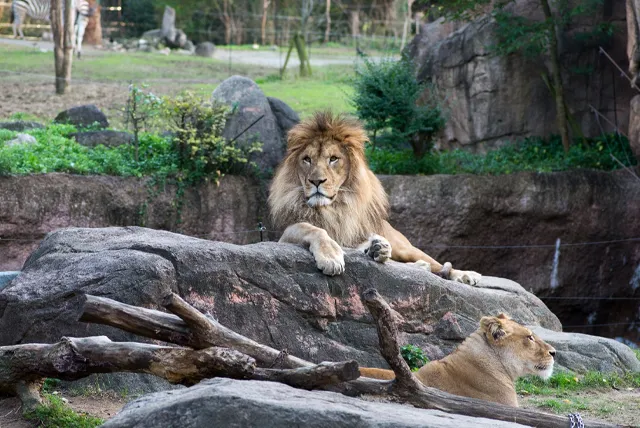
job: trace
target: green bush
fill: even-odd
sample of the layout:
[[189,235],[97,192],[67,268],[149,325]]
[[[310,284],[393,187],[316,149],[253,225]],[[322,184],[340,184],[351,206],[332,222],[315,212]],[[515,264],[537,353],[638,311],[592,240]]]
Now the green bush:
[[376,63],[365,57],[364,66],[356,70],[356,75],[352,83],[354,91],[351,101],[356,110],[356,114],[365,124],[366,128],[373,133],[374,147],[379,133],[388,133],[390,140],[395,142],[396,147],[408,143],[412,147],[415,158],[422,158],[432,147],[433,136],[443,128],[445,123],[442,111],[432,88],[417,81],[411,61],[405,57],[398,61],[386,59]]
[[532,138],[481,154],[475,154],[459,150],[427,154],[421,159],[414,159],[411,150],[374,149],[368,147],[367,154],[373,172],[384,174],[457,174],[498,175],[524,171],[539,172],[561,171],[582,168],[601,170],[615,170],[621,167],[612,155],[626,166],[635,165],[636,161],[630,147],[628,140],[624,137],[613,134],[585,141],[576,141],[565,156],[560,138],[556,135],[548,139]]
[[429,361],[428,357],[424,353],[422,349],[414,345],[409,344],[401,347],[401,355],[407,363],[412,371],[416,371],[417,370]]
[[559,392],[563,392],[596,389],[605,389],[612,388],[616,389],[629,388],[640,388],[640,373],[634,373],[630,372],[620,375],[613,373],[606,373],[591,371],[581,375],[566,371],[557,371],[546,381],[536,376],[529,376],[519,379],[516,383],[516,389],[519,394],[542,395],[550,395]]
[[45,403],[39,406],[35,410],[25,414],[25,418],[36,422],[39,427],[48,428],[92,428],[97,427],[103,424],[105,420],[87,415],[81,415],[72,410],[57,396],[44,393]]

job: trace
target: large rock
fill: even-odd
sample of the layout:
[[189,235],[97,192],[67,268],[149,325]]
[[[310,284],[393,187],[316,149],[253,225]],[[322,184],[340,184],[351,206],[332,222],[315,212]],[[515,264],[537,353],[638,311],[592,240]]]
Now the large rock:
[[[446,23],[440,20],[425,25],[409,46],[409,53],[417,65],[419,78],[424,81],[432,81],[441,93],[447,96],[446,106],[449,118],[436,146],[443,148],[463,148],[470,151],[483,151],[509,141],[532,135],[542,136],[557,133],[554,100],[540,74],[545,71],[539,60],[535,62],[521,55],[495,56],[490,49],[497,44],[497,24],[487,15],[469,23]],[[565,72],[564,81],[565,96],[575,119],[587,136],[597,137],[602,134],[601,124],[608,133],[614,130],[594,115],[591,106],[606,116],[610,123],[617,123],[623,133],[627,131],[629,102],[635,92],[628,83],[618,78],[619,72],[607,59],[603,61],[597,53],[599,45],[589,46],[568,42],[571,38],[566,36],[561,44],[561,58]],[[602,45],[618,64],[628,63],[625,49],[626,33],[624,29],[625,11],[624,2],[609,2],[609,8],[601,6],[596,14],[613,23],[617,28],[608,44]],[[510,6],[516,14],[534,19],[541,18],[539,3],[533,0],[518,0]],[[590,16],[576,20],[570,31],[591,31],[595,22],[587,22]],[[578,75],[569,71],[578,67],[594,69],[591,73]]]
[[1,290],[7,286],[14,278],[18,276],[20,272],[18,271],[9,271],[7,272],[0,272],[0,290]]
[[7,130],[21,132],[32,129],[41,129],[45,126],[37,122],[25,121],[15,121],[13,122],[0,122],[0,129],[5,129]]
[[201,311],[210,313],[225,325],[260,342],[312,361],[357,359],[362,365],[379,366],[386,364],[379,353],[376,331],[370,316],[359,297],[366,288],[376,287],[402,318],[402,341],[424,347],[430,359],[437,359],[452,351],[461,340],[453,340],[449,334],[440,337],[433,327],[444,317],[461,316],[476,322],[484,315],[506,311],[522,322],[556,330],[561,328],[558,319],[534,296],[509,280],[486,277],[477,288],[444,280],[419,268],[394,262],[380,265],[353,249],[346,254],[347,271],[342,275],[331,279],[319,272],[311,254],[298,246],[270,242],[241,246],[192,238],[167,232],[135,227],[95,229],[66,229],[50,234],[27,260],[21,273],[0,294],[0,345],[35,342],[53,342],[64,336],[106,335],[113,340],[134,341],[140,338],[110,327],[77,322],[81,309],[78,303],[79,294],[86,293],[109,297],[129,304],[157,309],[163,296],[174,290]]
[[281,133],[286,141],[286,136],[289,130],[298,123],[300,122],[300,117],[292,108],[283,101],[274,97],[267,97],[270,107],[276,118]]
[[576,333],[567,333],[552,331],[538,326],[531,328],[535,333],[542,337],[557,350],[556,359],[558,367],[580,372],[595,371],[623,373],[630,370],[640,373],[640,361],[629,347],[612,339]]
[[91,131],[75,133],[71,135],[78,143],[84,146],[93,148],[99,145],[103,145],[107,147],[116,147],[121,145],[132,144],[134,143],[134,136],[127,132],[108,130],[102,130],[100,131]]
[[309,428],[329,428],[376,427],[383,428],[418,427],[424,428],[457,427],[484,427],[488,428],[523,427],[519,424],[445,413],[437,410],[424,410],[401,404],[369,402],[331,392],[307,391],[296,389],[280,383],[223,379],[212,379],[179,391],[162,392],[142,397],[127,404],[116,416],[105,423],[103,428],[153,428],[161,426],[179,426],[183,428],[204,428],[215,427],[242,428],[246,427],[275,428],[295,426]]
[[281,132],[276,118],[265,95],[255,82],[248,78],[240,76],[232,76],[221,83],[214,91],[212,95],[213,100],[234,106],[236,112],[228,119],[224,132],[224,137],[232,140],[262,116],[259,121],[249,128],[237,141],[246,144],[256,141],[262,142],[262,153],[255,154],[252,158],[263,171],[274,170],[284,156],[285,150],[285,137]]
[[13,139],[5,142],[6,147],[7,146],[24,145],[29,145],[37,143],[37,142],[36,138],[31,135],[23,133],[18,133]]
[[209,42],[203,42],[198,44],[195,48],[195,55],[198,56],[202,57],[213,58],[215,50],[215,46],[213,43]]
[[109,125],[108,121],[104,113],[95,105],[83,105],[68,109],[59,113],[54,120],[55,122],[72,124],[80,128],[85,128],[95,126],[96,124],[101,128],[107,128]]

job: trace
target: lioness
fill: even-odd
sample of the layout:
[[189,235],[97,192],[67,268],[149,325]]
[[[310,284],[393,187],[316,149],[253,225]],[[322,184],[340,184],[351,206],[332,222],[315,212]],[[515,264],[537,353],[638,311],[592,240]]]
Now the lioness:
[[[528,329],[501,313],[496,317],[482,317],[478,330],[471,334],[453,353],[442,359],[428,363],[419,369],[415,375],[424,385],[457,395],[471,397],[518,407],[517,396],[514,383],[516,379],[528,374],[534,374],[546,380],[552,375],[556,350]],[[389,370],[370,368],[361,368],[360,372],[362,376],[380,379],[394,379],[394,373]]]
[[337,275],[343,273],[345,268],[343,247],[359,248],[379,263],[390,259],[401,262],[415,263],[449,279],[473,285],[479,281],[481,275],[475,272],[451,269],[450,263],[442,265],[414,246],[387,222],[389,205],[386,194],[379,180],[368,167],[364,153],[364,146],[368,139],[360,123],[326,112],[320,112],[294,126],[288,133],[288,150],[272,181],[268,201],[273,221],[277,228],[285,229],[280,241],[304,245],[311,251],[320,270],[327,275]]

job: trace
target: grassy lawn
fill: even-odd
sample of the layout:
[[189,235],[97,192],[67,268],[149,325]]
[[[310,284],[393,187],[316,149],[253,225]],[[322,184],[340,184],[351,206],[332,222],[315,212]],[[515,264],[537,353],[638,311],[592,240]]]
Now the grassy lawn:
[[[10,94],[0,110],[0,118],[6,118],[17,112],[31,113],[43,119],[52,119],[61,109],[84,103],[93,103],[106,111],[110,120],[123,105],[129,82],[148,85],[151,90],[162,95],[173,95],[185,90],[191,90],[208,97],[221,81],[232,75],[243,75],[256,81],[267,95],[282,99],[303,117],[317,110],[330,108],[337,112],[352,111],[346,99],[350,89],[348,82],[353,73],[353,65],[335,65],[324,67],[314,67],[312,77],[300,79],[292,68],[287,71],[284,80],[280,80],[277,68],[236,63],[232,63],[231,72],[226,61],[176,54],[166,56],[152,53],[123,53],[95,51],[78,61],[73,61],[72,87],[69,95],[62,97],[53,94],[53,54],[30,48],[0,45],[0,91]],[[119,126],[118,119],[112,125]],[[98,92],[94,99],[90,98]]]

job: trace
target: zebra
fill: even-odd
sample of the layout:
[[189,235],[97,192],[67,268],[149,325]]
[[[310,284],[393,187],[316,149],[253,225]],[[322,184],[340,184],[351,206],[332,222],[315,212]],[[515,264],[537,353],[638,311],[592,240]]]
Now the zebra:
[[[12,0],[11,11],[11,20],[13,24],[13,35],[15,39],[19,34],[22,39],[24,36],[21,26],[27,14],[31,19],[43,20],[50,23],[50,18],[51,0]],[[95,13],[95,7],[90,6],[87,0],[72,0],[72,5],[76,12],[74,15],[74,47],[79,59],[81,56],[82,41],[89,17]]]

